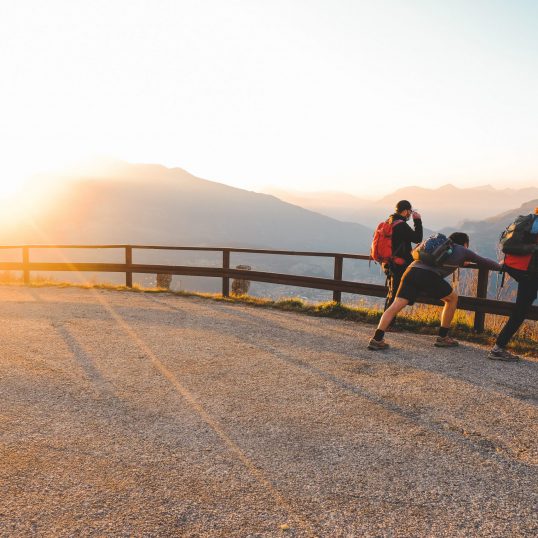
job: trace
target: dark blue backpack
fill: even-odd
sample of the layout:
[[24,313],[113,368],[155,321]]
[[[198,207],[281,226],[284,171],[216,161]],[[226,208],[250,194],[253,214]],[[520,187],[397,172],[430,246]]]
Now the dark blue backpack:
[[441,266],[454,251],[454,243],[442,233],[438,233],[431,236],[419,244],[412,252],[413,259],[434,267]]

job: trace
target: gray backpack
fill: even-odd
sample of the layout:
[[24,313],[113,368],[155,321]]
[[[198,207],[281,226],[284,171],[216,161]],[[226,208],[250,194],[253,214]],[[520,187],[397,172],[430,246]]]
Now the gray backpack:
[[527,255],[533,253],[536,247],[535,238],[531,232],[536,219],[538,219],[537,215],[530,214],[528,215],[521,215],[503,231],[499,239],[502,252],[506,254],[519,255]]

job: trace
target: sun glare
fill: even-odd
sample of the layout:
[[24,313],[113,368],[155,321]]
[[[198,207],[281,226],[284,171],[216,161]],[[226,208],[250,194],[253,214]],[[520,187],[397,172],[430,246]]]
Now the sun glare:
[[23,186],[22,181],[16,181],[4,180],[0,182],[0,200],[4,200],[4,201],[12,199],[17,197],[23,190]]
[[[52,145],[47,146],[43,143],[39,150],[32,151],[31,156],[20,148],[12,147],[13,151],[0,161],[0,201],[3,211],[8,211],[11,216],[17,216],[38,204],[46,202],[43,198],[49,188],[52,189],[56,183],[55,179],[60,175],[62,170],[71,163],[72,159],[56,155]],[[45,181],[48,185],[42,185]]]
[[30,192],[30,183],[31,171],[15,167],[6,166],[6,162],[0,164],[0,222],[4,225],[9,224],[13,225],[26,215],[30,209],[38,203],[33,193]]
[[4,201],[12,199],[21,194],[24,189],[27,178],[24,173],[21,173],[21,170],[14,167],[5,166],[5,162],[3,167],[0,163],[0,200]]

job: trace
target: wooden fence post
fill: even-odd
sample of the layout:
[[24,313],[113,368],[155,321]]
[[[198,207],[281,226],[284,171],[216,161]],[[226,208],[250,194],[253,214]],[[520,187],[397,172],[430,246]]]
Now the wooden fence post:
[[[127,269],[130,269],[132,265],[132,246],[125,246],[125,262],[127,266]],[[133,284],[132,275],[132,271],[127,270],[129,271],[126,271],[126,286],[130,288],[132,288]]]
[[24,246],[23,248],[22,246],[22,252],[23,274],[23,280],[25,285],[28,285],[30,283],[29,260],[29,248],[28,246]]
[[[223,249],[223,269],[230,269],[230,251],[227,249]],[[222,297],[229,297],[229,277],[223,277],[222,284]]]
[[[334,256],[334,280],[341,281],[343,272],[343,256]],[[340,290],[336,291],[336,289],[333,293],[333,301],[337,303],[341,303],[341,296],[342,292]]]
[[[484,268],[478,268],[478,276],[477,289],[476,298],[487,298],[488,285],[489,275],[489,270]],[[483,312],[475,312],[474,319],[474,331],[478,333],[484,332],[485,324],[485,318],[486,314]]]

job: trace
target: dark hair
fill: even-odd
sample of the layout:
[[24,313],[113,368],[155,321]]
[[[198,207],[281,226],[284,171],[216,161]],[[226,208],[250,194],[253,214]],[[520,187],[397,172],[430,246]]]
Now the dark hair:
[[410,202],[406,200],[400,200],[396,205],[396,212],[400,213],[401,212],[405,210],[412,210],[412,206]]
[[453,242],[459,245],[464,246],[465,244],[469,244],[470,240],[469,241],[469,237],[466,233],[460,232],[453,232],[449,237]]

